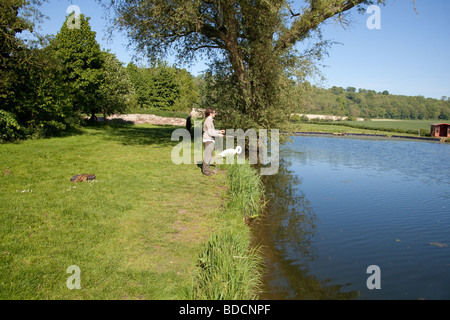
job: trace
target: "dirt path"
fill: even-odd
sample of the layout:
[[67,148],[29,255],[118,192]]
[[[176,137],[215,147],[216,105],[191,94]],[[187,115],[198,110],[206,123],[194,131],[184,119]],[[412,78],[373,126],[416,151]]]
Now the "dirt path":
[[176,118],[162,117],[150,114],[117,114],[107,117],[108,120],[120,119],[125,122],[131,122],[135,124],[144,124],[146,123],[151,124],[164,125],[186,126],[186,119]]

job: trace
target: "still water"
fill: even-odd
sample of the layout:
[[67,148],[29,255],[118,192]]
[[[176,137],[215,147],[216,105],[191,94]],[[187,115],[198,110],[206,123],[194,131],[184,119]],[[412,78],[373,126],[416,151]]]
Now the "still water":
[[[263,299],[450,299],[450,144],[404,140],[298,136],[280,149],[281,166],[278,175],[264,177],[269,201],[266,214],[254,229],[255,242],[262,245],[267,269],[265,279]],[[371,278],[371,284],[379,280],[381,289],[368,289],[367,280],[373,275],[366,270],[371,265],[379,266],[378,278]]]

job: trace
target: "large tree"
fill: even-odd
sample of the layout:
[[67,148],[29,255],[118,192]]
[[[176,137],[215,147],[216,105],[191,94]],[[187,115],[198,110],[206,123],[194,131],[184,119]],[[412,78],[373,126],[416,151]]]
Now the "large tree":
[[152,108],[164,110],[181,111],[190,111],[198,102],[198,87],[194,79],[190,73],[184,69],[178,69],[165,63],[160,62],[150,67],[142,66],[138,67],[133,63],[129,63],[126,69],[134,87],[139,105],[141,108]]
[[106,51],[102,51],[103,59],[103,80],[97,93],[97,101],[96,105],[98,109],[103,115],[104,119],[109,115],[116,113],[123,113],[132,103],[135,93],[133,86],[128,73],[123,65],[114,54]]
[[127,71],[134,86],[140,107],[145,108],[155,108],[165,110],[172,108],[179,95],[179,88],[176,82],[176,69],[160,64],[154,67],[138,67],[131,62],[127,67]]
[[[355,7],[385,1],[353,0],[311,0],[297,1],[295,5],[289,0],[171,0],[110,0],[117,15],[115,23],[127,32],[139,50],[143,51],[153,58],[164,58],[167,54],[175,52],[181,61],[189,61],[204,54],[215,62],[216,69],[222,73],[221,80],[226,79],[226,86],[233,89],[233,112],[227,114],[227,119],[235,119],[232,126],[251,127],[279,127],[289,115],[280,103],[283,85],[287,83],[283,76],[288,68],[301,68],[306,62],[305,53],[296,51],[295,44],[308,39],[324,21],[333,17],[343,18],[344,13]],[[321,42],[307,53],[320,56],[325,42]]]
[[[69,15],[58,33],[50,45],[54,52],[56,57],[62,65],[61,74],[65,81],[70,87],[70,94],[72,105],[75,111],[83,113],[95,115],[95,113],[101,111],[101,107],[98,102],[100,89],[104,82],[104,56],[95,37],[96,33],[92,31],[89,22],[90,18],[81,14],[77,17]],[[73,24],[74,21],[79,21],[79,25]]]
[[30,3],[20,0],[2,0],[0,3],[0,109],[4,109],[4,114],[9,113],[11,118],[14,118],[13,110],[16,106],[18,98],[16,92],[19,86],[22,90],[25,86],[23,79],[23,74],[30,65],[30,60],[31,52],[26,43],[18,36],[24,31],[33,32],[33,24],[20,14]]
[[[0,5],[0,140],[14,140],[19,138],[34,137],[55,133],[67,129],[70,125],[75,123],[65,89],[64,81],[55,75],[60,65],[54,60],[51,52],[46,48],[37,48],[44,45],[46,40],[34,31],[34,23],[40,21],[42,16],[36,8],[43,2],[39,0],[1,0]],[[30,33],[25,41],[21,35],[25,31]],[[32,40],[32,36],[38,40]]]

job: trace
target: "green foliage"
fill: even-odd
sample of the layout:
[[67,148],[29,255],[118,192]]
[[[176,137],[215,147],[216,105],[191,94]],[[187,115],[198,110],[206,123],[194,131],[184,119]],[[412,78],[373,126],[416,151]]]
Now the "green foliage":
[[[36,11],[30,4],[38,1],[18,1],[8,0],[1,3],[2,19],[1,29],[2,45],[1,58],[0,103],[4,120],[3,124],[7,123],[4,130],[9,132],[2,132],[3,139],[9,138],[18,139],[43,136],[58,133],[69,128],[78,122],[72,111],[72,106],[67,98],[67,86],[59,75],[60,64],[54,58],[51,51],[46,48],[39,49],[30,46],[15,36],[25,30],[33,32],[32,23],[22,16],[19,16],[19,11],[31,12]],[[10,130],[15,131],[13,136]],[[9,117],[4,116],[9,113]]]
[[153,92],[153,76],[150,70],[146,70],[139,68],[133,63],[129,63],[126,68],[126,71],[134,88],[136,94],[136,98],[138,106],[145,108],[150,107],[150,103]]
[[16,138],[22,138],[37,137],[54,134],[70,128],[78,122],[77,117],[72,111],[71,105],[67,95],[67,86],[57,72],[59,66],[49,53],[47,49],[30,49],[30,64],[23,68],[16,69],[15,74],[19,76],[19,80],[15,82],[15,89],[13,93],[8,96],[8,101],[3,107],[14,115],[20,125],[20,131]]
[[[187,299],[237,300],[248,299],[257,299],[261,285],[262,265],[261,255],[258,247],[252,247],[249,240],[249,236],[239,228],[231,226],[223,226],[220,230],[213,234],[203,247],[198,260],[199,271],[187,293]],[[234,217],[235,223],[242,223],[242,218],[254,217],[261,213],[263,206],[264,193],[261,179],[255,169],[246,164],[227,165],[227,175],[230,187],[228,200],[224,214],[226,218],[220,217],[226,221],[230,221],[230,216]]]
[[19,15],[19,11],[25,7],[26,3],[20,0],[5,0],[0,3],[0,100],[1,132],[2,140],[10,139],[18,136],[18,131],[20,127],[17,117],[14,112],[23,99],[16,92],[26,88],[26,82],[23,78],[26,77],[26,69],[30,64],[28,59],[29,51],[23,41],[19,39],[16,35],[26,30],[32,32],[32,27],[31,23]]
[[175,83],[178,87],[179,93],[179,97],[175,101],[172,107],[173,111],[183,111],[190,110],[198,104],[199,98],[199,91],[198,84],[190,73],[184,69],[176,69]]
[[[314,121],[309,121],[308,124],[314,125],[319,125],[318,128],[321,126],[336,127],[336,131],[340,130],[344,127],[373,131],[379,131],[383,133],[399,133],[411,135],[418,135],[419,131],[421,136],[430,136],[430,130],[429,125],[433,122],[421,120],[385,121],[339,121],[319,120]],[[312,128],[309,125],[308,128]]]
[[154,107],[166,110],[173,106],[175,102],[179,97],[179,88],[176,82],[175,83],[176,74],[175,70],[171,68],[158,67],[155,74],[153,79],[153,83],[154,93],[152,97],[152,103]]
[[[0,201],[1,205],[0,224],[0,300],[95,300],[118,299],[138,300],[184,299],[182,289],[190,283],[200,250],[210,231],[218,228],[219,223],[229,223],[234,217],[216,218],[224,201],[226,176],[218,175],[212,179],[202,176],[196,165],[174,165],[169,154],[176,143],[170,141],[171,134],[176,127],[144,125],[126,126],[115,125],[81,129],[77,135],[23,142],[19,144],[0,144]],[[65,271],[69,265],[78,265],[81,270],[81,290],[69,290],[66,285],[69,275]],[[79,173],[95,173],[96,179],[88,182],[70,183],[69,178]],[[236,224],[237,229],[247,230],[240,219],[241,224]],[[199,196],[193,197],[193,189]]]
[[[291,1],[231,1],[227,0],[207,1],[183,1],[139,0],[135,1],[111,0],[110,2],[117,14],[115,21],[116,26],[127,32],[137,48],[155,60],[164,58],[169,52],[175,52],[181,61],[190,61],[199,56],[209,58],[212,63],[210,70],[214,81],[210,83],[212,100],[207,99],[203,101],[204,105],[216,106],[221,112],[223,125],[229,128],[276,128],[284,130],[288,121],[293,103],[287,99],[285,92],[291,92],[289,81],[293,75],[300,81],[309,76],[313,66],[313,62],[322,57],[330,43],[321,39],[319,27],[325,21],[335,16],[342,21],[345,12],[357,6],[385,2],[366,0],[335,0],[331,6],[327,0],[304,1],[295,8]],[[305,44],[309,39],[315,42],[312,46],[304,45],[301,52],[295,49],[295,44],[299,42]],[[312,35],[319,35],[316,40]]]
[[0,70],[1,74],[0,86],[1,136],[3,141],[15,139],[36,138],[58,134],[78,126],[81,121],[81,113],[94,114],[99,111],[106,115],[115,112],[120,112],[132,106],[133,96],[132,85],[121,63],[111,54],[100,51],[100,47],[95,39],[95,32],[90,31],[89,19],[80,14],[78,26],[70,27],[70,15],[66,20],[58,34],[51,40],[49,46],[42,42],[40,48],[29,46],[14,36],[24,30],[32,31],[32,24],[25,19],[18,16],[19,9],[33,11],[34,7],[27,7],[30,2],[9,0],[1,4],[2,16],[1,32],[2,46]]
[[406,119],[416,120],[427,119],[435,119],[446,120],[450,119],[450,101],[427,98],[420,96],[407,96],[390,94],[387,90],[378,93],[373,90],[361,89],[357,92],[350,87],[345,90],[339,87],[333,87],[329,89],[318,88],[314,87],[302,100],[298,100],[296,111],[297,113],[316,114],[326,114],[342,116],[369,118]]
[[195,278],[188,294],[187,298],[191,300],[242,300],[257,299],[260,285],[261,267],[260,268],[261,257],[257,249],[249,249],[249,244],[242,235],[230,232],[230,230],[222,230],[212,236],[203,248],[199,258],[198,265],[200,269],[199,275]]
[[153,67],[138,67],[133,63],[129,63],[126,69],[135,90],[138,105],[142,108],[147,109],[153,109],[171,111],[188,111],[197,104],[198,99],[198,87],[190,73],[183,69],[178,69],[174,67],[170,67],[163,63],[160,63]]
[[6,111],[0,109],[0,142],[13,140],[18,134],[18,130],[20,129],[20,126],[14,116],[14,115]]
[[100,111],[105,117],[114,113],[124,113],[127,109],[136,105],[134,98],[135,94],[131,80],[122,63],[117,59],[115,55],[108,52],[102,52],[103,56],[102,60],[104,61],[102,71],[103,69],[103,80],[98,91],[98,103]]
[[327,124],[332,125],[334,124],[339,125],[348,126],[348,127],[365,129],[389,132],[402,133],[417,135],[420,130],[420,136],[430,136],[430,125],[438,120],[398,120],[396,121],[339,121],[327,123]]
[[64,81],[70,84],[70,92],[71,100],[74,110],[89,114],[93,114],[100,111],[100,107],[97,103],[97,95],[103,83],[104,74],[102,69],[104,61],[100,47],[95,38],[95,32],[91,31],[89,23],[89,18],[80,13],[79,18],[79,27],[72,27],[68,24],[74,19],[69,15],[51,45],[55,55],[62,65],[61,74]]
[[264,207],[264,188],[259,174],[249,165],[231,165],[228,169],[228,174],[230,182],[230,200],[228,204],[228,210],[241,214],[244,218],[257,216],[261,213]]

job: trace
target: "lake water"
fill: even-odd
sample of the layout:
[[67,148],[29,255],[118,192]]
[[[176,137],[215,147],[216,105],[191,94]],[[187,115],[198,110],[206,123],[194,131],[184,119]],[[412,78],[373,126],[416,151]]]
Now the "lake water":
[[[408,140],[302,136],[298,136],[280,149],[281,166],[278,175],[264,177],[269,200],[266,214],[254,229],[255,242],[262,245],[267,269],[262,299],[450,299],[450,144]],[[366,282],[370,276],[372,283],[380,283],[380,289],[369,289]],[[380,272],[368,272],[367,268],[372,265],[378,266]]]

